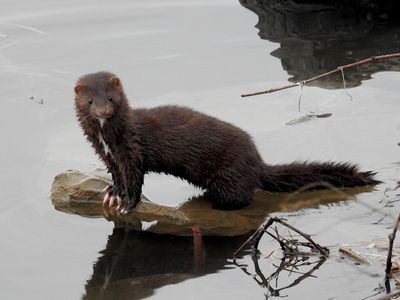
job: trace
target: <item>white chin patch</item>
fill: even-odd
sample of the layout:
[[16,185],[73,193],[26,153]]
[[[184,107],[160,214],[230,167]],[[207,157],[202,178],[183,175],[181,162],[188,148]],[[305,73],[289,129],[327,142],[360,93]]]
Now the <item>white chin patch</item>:
[[101,118],[97,118],[97,119],[99,122],[101,127],[103,127],[105,120],[106,119]]

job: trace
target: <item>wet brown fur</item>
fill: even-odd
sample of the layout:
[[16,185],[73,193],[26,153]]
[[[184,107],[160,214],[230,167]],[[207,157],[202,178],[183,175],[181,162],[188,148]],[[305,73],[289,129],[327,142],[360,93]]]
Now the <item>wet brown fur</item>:
[[[170,174],[184,179],[193,184],[206,190],[206,194],[213,202],[215,207],[222,209],[237,209],[249,204],[256,189],[263,189],[275,192],[288,192],[297,190],[312,183],[314,189],[327,188],[323,182],[339,188],[365,185],[379,183],[373,178],[375,173],[358,171],[358,167],[348,163],[316,162],[295,163],[284,165],[271,166],[264,163],[249,135],[238,127],[188,108],[175,106],[162,106],[149,109],[130,108],[121,84],[114,74],[106,72],[101,72],[86,75],[80,78],[75,89],[76,95],[75,102],[77,116],[85,135],[112,175],[114,183],[111,194],[122,196],[126,210],[132,210],[139,201],[145,173],[152,172]],[[106,152],[99,138],[99,132],[110,149],[111,154]],[[99,113],[108,116],[102,127],[98,119]]]

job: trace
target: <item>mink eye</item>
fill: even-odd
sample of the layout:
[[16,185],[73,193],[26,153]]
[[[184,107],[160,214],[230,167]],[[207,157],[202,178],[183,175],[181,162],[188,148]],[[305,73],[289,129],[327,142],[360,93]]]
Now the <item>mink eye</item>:
[[93,103],[93,99],[90,99],[88,102],[88,104],[92,104]]
[[110,102],[114,101],[113,100],[113,99],[110,95],[108,98],[109,103]]

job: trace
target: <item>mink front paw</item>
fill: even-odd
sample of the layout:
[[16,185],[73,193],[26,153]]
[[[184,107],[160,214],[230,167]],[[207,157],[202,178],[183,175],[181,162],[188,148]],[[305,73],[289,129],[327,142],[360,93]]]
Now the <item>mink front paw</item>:
[[112,211],[125,215],[133,211],[137,204],[140,200],[131,199],[127,197],[125,193],[121,193],[120,189],[116,186],[111,186],[111,185],[104,188],[103,191],[105,194],[103,201],[103,206],[106,217],[112,214],[113,215]]
[[124,215],[128,214],[134,210],[137,205],[139,201],[135,201],[135,200],[127,198],[125,198],[122,200],[122,204],[120,207],[120,204],[117,208],[122,215]]
[[115,185],[111,185],[104,188],[103,191],[104,192],[106,193],[103,199],[103,207],[107,206],[111,208],[112,207],[116,204],[117,204],[117,208],[121,207],[123,200],[122,202],[122,198],[120,195],[120,189]]

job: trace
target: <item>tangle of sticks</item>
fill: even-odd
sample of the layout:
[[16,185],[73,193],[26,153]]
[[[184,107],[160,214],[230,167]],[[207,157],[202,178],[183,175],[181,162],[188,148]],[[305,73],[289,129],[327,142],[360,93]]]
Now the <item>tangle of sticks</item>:
[[[267,221],[258,228],[255,233],[246,240],[233,255],[234,259],[248,244],[253,244],[254,249],[258,249],[258,244],[264,233],[266,233],[272,237],[277,240],[285,254],[290,255],[296,255],[303,254],[298,252],[298,246],[302,246],[310,248],[313,251],[317,250],[321,255],[325,256],[329,256],[329,250],[325,247],[321,246],[312,240],[309,234],[304,233],[298,229],[289,224],[282,219],[277,217],[270,217]],[[284,226],[297,233],[309,242],[300,242],[296,240],[292,239],[287,239],[279,235],[279,234],[276,228],[274,230],[274,234],[266,230],[274,223],[279,223]]]
[[270,93],[282,90],[300,86],[301,88],[309,83],[329,76],[338,72],[342,72],[342,77],[344,77],[344,70],[353,68],[357,66],[367,64],[371,62],[388,59],[400,57],[400,53],[394,53],[390,54],[376,56],[372,56],[368,58],[352,63],[346,65],[340,66],[335,69],[325,73],[316,76],[303,81],[298,82],[287,85],[281,87],[273,88],[267,90],[251,93],[240,95],[243,97],[247,97],[264,94]]

